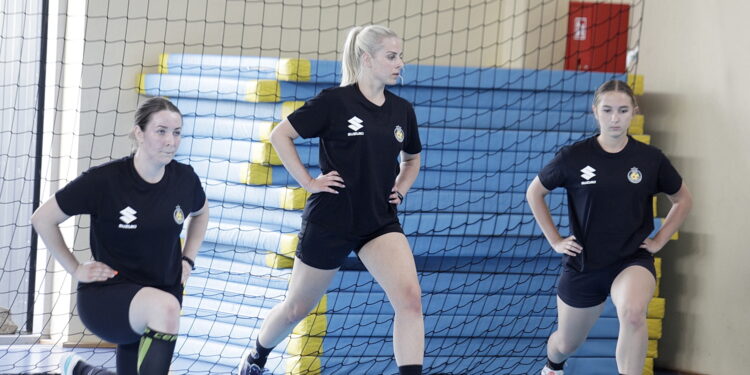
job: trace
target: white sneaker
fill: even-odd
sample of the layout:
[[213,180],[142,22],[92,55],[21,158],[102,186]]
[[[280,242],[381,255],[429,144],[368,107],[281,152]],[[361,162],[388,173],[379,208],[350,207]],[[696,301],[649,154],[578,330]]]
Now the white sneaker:
[[563,370],[553,370],[549,368],[549,367],[545,365],[543,369],[541,371],[541,375],[563,375]]
[[60,363],[60,367],[61,375],[73,375],[73,371],[76,365],[83,360],[81,357],[73,353],[64,356]]

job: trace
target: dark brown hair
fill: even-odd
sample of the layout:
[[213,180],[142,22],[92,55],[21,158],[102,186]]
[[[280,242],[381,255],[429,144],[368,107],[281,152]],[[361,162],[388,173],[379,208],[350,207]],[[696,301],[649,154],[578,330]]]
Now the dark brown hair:
[[180,111],[169,99],[162,97],[151,97],[141,103],[135,113],[135,123],[143,132],[150,119],[153,114],[163,110],[167,110],[182,115]]

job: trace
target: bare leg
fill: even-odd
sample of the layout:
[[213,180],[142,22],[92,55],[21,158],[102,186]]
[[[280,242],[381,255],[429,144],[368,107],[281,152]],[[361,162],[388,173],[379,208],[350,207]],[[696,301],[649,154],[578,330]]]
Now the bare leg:
[[603,309],[604,303],[596,306],[585,308],[577,308],[567,305],[557,296],[558,326],[556,331],[552,333],[548,341],[547,350],[548,358],[553,362],[560,363],[566,360],[585,340],[589,332],[598,319]]
[[287,337],[296,325],[310,313],[325,293],[338,268],[330,270],[322,270],[307,265],[298,259],[295,259],[290,283],[285,300],[273,308],[263,323],[259,334],[258,341],[263,347],[271,348],[277,345]]
[[394,326],[394,351],[397,364],[401,366],[423,364],[424,350],[424,325],[421,301],[421,290],[416,272],[416,268],[411,250],[405,236],[401,233],[393,232],[379,236],[367,243],[359,252],[359,257],[376,280],[385,291],[395,311]]
[[611,296],[616,307],[620,326],[616,354],[618,368],[621,374],[641,374],[644,366],[648,342],[648,328],[646,324],[646,319],[648,304],[653,296],[655,288],[655,280],[650,271],[641,266],[630,266],[621,272],[614,280],[611,290]]

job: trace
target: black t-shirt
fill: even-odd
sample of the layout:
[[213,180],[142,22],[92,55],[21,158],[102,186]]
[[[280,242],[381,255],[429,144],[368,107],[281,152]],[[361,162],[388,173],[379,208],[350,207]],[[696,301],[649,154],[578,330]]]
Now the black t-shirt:
[[385,225],[396,221],[396,207],[387,201],[400,169],[398,158],[401,151],[411,154],[421,153],[421,146],[415,113],[410,103],[386,90],[384,105],[378,106],[366,99],[355,84],[347,86],[326,89],[290,115],[288,119],[296,131],[304,138],[319,137],[320,168],[324,174],[334,170],[340,174],[346,187],[338,190],[339,194],[323,193],[311,194],[302,217],[337,232],[365,235]]
[[630,137],[624,149],[616,153],[608,153],[603,149],[594,136],[561,149],[550,163],[543,168],[539,175],[540,182],[549,190],[562,186],[567,190],[570,225],[573,234],[584,249],[582,254],[575,257],[564,256],[564,264],[577,270],[602,268],[637,252],[641,243],[653,230],[652,196],[657,193],[675,194],[682,186],[682,178],[662,152],[657,148],[637,141]]
[[110,284],[125,280],[147,286],[168,287],[179,285],[182,271],[180,233],[186,216],[203,208],[206,197],[199,179],[190,166],[173,161],[166,165],[164,175],[158,183],[152,184],[142,179],[135,169],[132,157],[124,157],[89,169],[56,193],[56,200],[65,215],[91,214],[90,245],[94,259],[106,264],[120,273],[113,278],[101,283]]

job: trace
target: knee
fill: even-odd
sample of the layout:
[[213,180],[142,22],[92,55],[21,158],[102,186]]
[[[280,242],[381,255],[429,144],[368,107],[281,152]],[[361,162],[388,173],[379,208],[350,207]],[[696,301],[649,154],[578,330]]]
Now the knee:
[[578,348],[582,343],[582,341],[567,337],[563,336],[558,332],[555,338],[554,345],[555,349],[560,353],[566,356],[572,355]]
[[158,302],[153,305],[151,317],[153,317],[149,323],[150,327],[157,330],[163,330],[167,333],[176,333],[179,328],[179,319],[181,307],[177,299],[171,295],[167,295],[157,300]]
[[647,306],[642,305],[625,303],[625,304],[617,309],[619,320],[621,325],[625,325],[628,329],[638,329],[646,325]]
[[421,316],[423,314],[421,298],[421,287],[416,283],[400,290],[397,297],[391,302],[393,303],[395,312],[402,315],[417,315]]
[[296,324],[305,318],[312,311],[315,306],[307,303],[303,303],[291,301],[285,301],[283,306],[284,316],[288,323],[292,324]]

